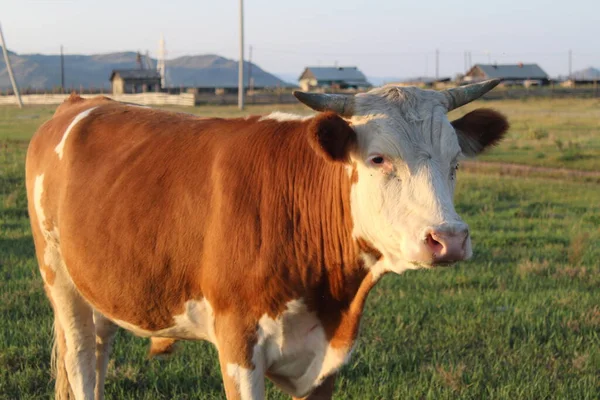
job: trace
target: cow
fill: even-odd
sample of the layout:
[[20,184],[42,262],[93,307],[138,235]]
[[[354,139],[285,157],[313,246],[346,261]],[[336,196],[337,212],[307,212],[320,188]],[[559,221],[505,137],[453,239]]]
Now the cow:
[[453,196],[459,159],[474,156],[498,142],[509,127],[505,117],[491,109],[477,109],[450,123],[446,113],[480,97],[499,83],[496,79],[442,91],[385,86],[357,95],[294,92],[298,100],[319,113],[306,117],[280,113],[231,119],[205,118],[116,102],[103,97],[84,99],[72,94],[36,132],[28,148],[26,164],[28,207],[39,270],[54,313],[56,398],[102,399],[109,355],[118,326],[170,348],[174,340],[208,340],[216,346],[227,399],[263,399],[265,377],[294,398],[331,398],[337,372],[348,360],[354,347],[367,294],[384,274],[446,265],[470,258],[472,251],[468,227],[454,209]]

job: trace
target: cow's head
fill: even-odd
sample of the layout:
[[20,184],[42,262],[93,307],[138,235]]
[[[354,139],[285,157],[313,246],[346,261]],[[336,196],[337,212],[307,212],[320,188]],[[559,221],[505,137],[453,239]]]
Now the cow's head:
[[497,85],[499,81],[493,80],[440,92],[404,87],[386,86],[358,95],[335,95],[295,92],[296,97],[311,108],[320,111],[332,111],[346,119],[356,134],[355,143],[347,145],[347,131],[342,138],[336,138],[336,129],[323,129],[321,134],[329,136],[317,138],[330,154],[329,160],[347,163],[349,173],[357,174],[351,195],[355,237],[368,241],[383,254],[387,269],[398,272],[408,269],[438,265],[468,259],[472,252],[468,226],[455,211],[453,201],[457,168],[461,158],[474,156],[500,140],[508,127],[507,121],[501,114],[489,109],[477,109],[452,122],[448,120],[446,113],[479,97]]

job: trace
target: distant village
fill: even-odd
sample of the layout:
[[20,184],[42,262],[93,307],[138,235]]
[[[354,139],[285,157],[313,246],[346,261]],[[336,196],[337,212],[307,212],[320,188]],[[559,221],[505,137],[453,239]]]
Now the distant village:
[[[136,52],[127,52],[92,55],[56,55],[20,55],[9,51],[15,65],[15,75],[25,102],[29,104],[57,104],[63,101],[63,95],[74,91],[83,95],[103,94],[126,101],[148,104],[167,104],[191,106],[201,104],[236,104],[238,91],[238,61],[211,54],[180,57],[172,60],[154,59]],[[476,63],[464,73],[451,77],[417,77],[412,79],[392,80],[382,83],[403,86],[414,86],[422,88],[443,89],[495,78],[502,79],[501,87],[506,89],[487,94],[491,98],[520,98],[526,94],[531,96],[600,97],[597,83],[600,79],[600,70],[591,67],[562,78],[551,78],[538,63],[493,64]],[[292,90],[299,88],[304,91],[353,93],[365,91],[381,83],[373,84],[359,66],[305,66],[294,82],[285,81],[249,61],[244,61],[244,87],[250,104],[296,103]],[[0,103],[9,104],[12,100],[5,97],[14,93],[8,80],[5,66],[0,61]]]
[[[400,86],[412,86],[439,89],[473,83],[489,79],[500,78],[503,86],[528,88],[534,86],[558,85],[564,87],[574,87],[578,85],[596,84],[600,77],[600,71],[592,68],[572,74],[570,78],[552,80],[547,73],[537,64],[518,64],[475,64],[463,75],[459,75],[454,79],[447,77],[439,78],[421,77],[395,82],[385,82]],[[373,87],[363,72],[356,66],[310,66],[305,68],[298,79],[297,86],[306,91],[364,91]],[[161,87],[161,76],[159,71],[147,69],[130,69],[128,70],[114,70],[110,78],[113,94],[148,92],[155,92],[170,89]],[[216,94],[231,93],[237,93],[237,87],[220,87],[213,85],[187,87],[183,89],[189,92],[205,93],[212,92]],[[249,90],[263,90],[269,87],[254,86],[251,81]],[[181,86],[175,90],[182,91]]]

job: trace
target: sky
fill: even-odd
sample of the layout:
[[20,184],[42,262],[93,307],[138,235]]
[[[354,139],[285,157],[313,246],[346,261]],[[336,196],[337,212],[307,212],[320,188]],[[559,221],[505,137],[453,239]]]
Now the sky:
[[[592,66],[600,68],[600,0],[572,0],[565,2],[552,2],[545,0],[449,1],[403,0],[244,0],[245,59],[249,58],[249,46],[252,46],[252,61],[268,72],[292,77],[300,75],[305,66],[358,66],[367,76],[403,78],[436,75],[436,50],[439,50],[439,76],[452,76],[465,71],[465,51],[470,51],[472,63],[538,63],[550,76],[567,75],[569,71],[569,50],[572,50],[572,70],[576,71]],[[156,57],[161,33],[165,39],[168,59],[185,55],[214,54],[239,60],[239,0],[158,1],[154,0],[62,0],[58,1],[3,0],[0,20],[8,48],[20,54],[40,53],[58,54],[62,43],[67,54],[89,54],[125,51],[148,51]]]

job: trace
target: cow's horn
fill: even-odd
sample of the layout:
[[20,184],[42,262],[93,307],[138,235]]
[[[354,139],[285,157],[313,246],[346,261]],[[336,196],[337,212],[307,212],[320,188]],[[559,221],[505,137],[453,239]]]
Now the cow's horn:
[[299,91],[294,91],[293,94],[300,102],[317,111],[332,111],[344,117],[351,117],[354,112],[354,95],[336,94],[308,93]]
[[502,79],[493,79],[482,82],[445,90],[441,92],[444,96],[444,100],[447,110],[450,111],[477,99],[492,89],[500,83]]

